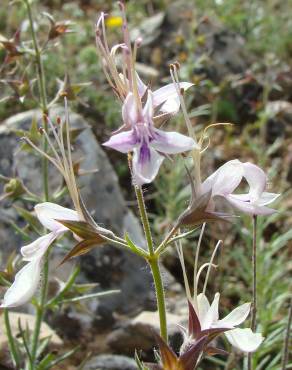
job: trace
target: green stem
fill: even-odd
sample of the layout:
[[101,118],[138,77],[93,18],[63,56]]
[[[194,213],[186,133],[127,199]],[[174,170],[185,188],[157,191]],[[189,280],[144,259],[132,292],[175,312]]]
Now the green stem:
[[161,337],[165,340],[166,344],[168,342],[167,327],[167,323],[165,301],[165,297],[163,284],[160,270],[159,265],[159,256],[156,255],[154,249],[151,231],[148,216],[146,210],[143,194],[141,187],[135,186],[135,191],[137,199],[141,220],[143,227],[148,247],[149,255],[146,259],[150,266],[154,282],[157,302],[157,306],[159,315],[160,325],[160,329]]
[[[26,7],[29,20],[30,27],[35,53],[35,61],[37,69],[37,76],[38,86],[40,101],[40,106],[43,114],[48,114],[46,89],[45,78],[44,70],[41,56],[41,52],[38,43],[34,26],[32,12],[29,0],[24,0]],[[49,200],[48,172],[48,159],[43,155],[42,162],[43,184],[44,190],[44,194],[45,202]],[[48,147],[47,142],[44,137],[43,144],[43,149],[46,154]],[[47,132],[48,125],[45,119],[43,117],[43,122],[44,128]]]
[[49,253],[49,249],[45,257],[45,261],[43,271],[43,277],[41,289],[41,294],[39,303],[37,308],[36,315],[36,320],[33,334],[31,352],[32,364],[35,365],[38,347],[42,321],[44,316],[46,301],[48,286],[48,278],[49,266],[48,257]]
[[[256,332],[256,327],[257,305],[257,216],[253,215],[253,233],[252,254],[252,258],[253,280],[253,289],[252,293],[253,299],[251,314],[251,327],[252,331]],[[248,355],[248,370],[252,370],[252,355],[250,352]]]
[[146,210],[143,194],[142,189],[141,187],[135,186],[135,191],[137,200],[142,223],[146,239],[149,252],[150,256],[154,256],[154,250],[153,243],[150,226],[148,216]]
[[15,344],[15,340],[13,335],[12,332],[9,318],[9,314],[8,309],[4,309],[4,317],[6,333],[8,339],[8,343],[10,352],[12,359],[14,365],[16,369],[20,368],[20,364],[19,355],[17,348]]
[[167,325],[166,309],[165,302],[165,297],[163,283],[162,281],[158,258],[154,258],[149,260],[149,263],[153,277],[155,287],[157,303],[158,310],[159,314],[160,326],[160,334],[166,343],[168,342]]

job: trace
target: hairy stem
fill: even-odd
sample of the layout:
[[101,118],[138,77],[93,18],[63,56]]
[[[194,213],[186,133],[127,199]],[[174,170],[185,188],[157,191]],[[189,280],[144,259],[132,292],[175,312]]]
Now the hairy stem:
[[290,334],[292,319],[292,298],[291,296],[290,303],[288,317],[287,327],[284,342],[283,353],[281,370],[286,370],[288,362],[289,352],[289,348]]
[[166,343],[168,342],[167,325],[166,309],[165,302],[165,297],[163,284],[159,265],[159,261],[158,258],[154,258],[149,261],[154,282],[156,294],[157,304],[159,314],[160,326],[160,334]]
[[135,190],[138,206],[139,208],[140,216],[144,231],[150,256],[154,256],[154,250],[152,236],[148,217],[145,205],[142,189],[141,187],[135,186]]
[[[253,232],[252,253],[252,261],[253,279],[252,300],[251,321],[251,327],[252,331],[256,331],[256,327],[257,305],[257,216],[253,215]],[[252,355],[250,352],[248,355],[248,370],[252,370]]]
[[167,323],[165,301],[165,297],[163,284],[160,270],[159,265],[159,256],[155,255],[151,231],[148,217],[147,213],[144,199],[142,189],[141,187],[135,186],[135,191],[140,214],[140,216],[144,231],[149,253],[149,255],[146,259],[150,266],[154,282],[156,295],[158,312],[159,312],[160,328],[161,337],[167,342],[168,341],[167,334]]

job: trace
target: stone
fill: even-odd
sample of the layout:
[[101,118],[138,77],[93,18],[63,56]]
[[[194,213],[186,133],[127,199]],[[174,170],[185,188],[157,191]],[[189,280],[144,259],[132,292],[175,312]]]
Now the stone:
[[[97,222],[103,226],[110,228],[122,237],[126,230],[134,242],[143,247],[145,244],[142,229],[138,221],[133,214],[127,207],[119,185],[117,176],[105,153],[97,141],[89,126],[80,115],[71,112],[70,116],[71,126],[81,131],[74,143],[73,158],[81,160],[81,169],[87,174],[79,177],[78,182],[84,202]],[[151,276],[144,260],[125,250],[106,245],[93,250],[88,254],[78,258],[82,271],[79,277],[80,283],[94,282],[99,283],[99,290],[120,289],[122,293],[106,297],[99,300],[85,301],[93,314],[101,304],[101,310],[108,318],[108,312],[119,311],[125,313],[136,313],[146,308],[154,307],[155,301],[152,296],[152,281]],[[40,156],[19,150],[19,141],[13,131],[17,129],[29,129],[33,118],[39,121],[41,117],[40,112],[34,110],[16,115],[3,122],[0,129],[0,173],[8,177],[13,177],[16,173],[31,191],[41,195],[42,189],[40,170]],[[0,226],[2,265],[3,266],[8,255],[14,250],[18,251],[23,242],[10,226],[10,222],[14,222],[19,225],[24,225],[15,209],[11,208],[11,202],[7,200],[1,204],[0,213]],[[53,267],[52,274],[64,280],[69,273],[76,261],[65,263],[62,269]],[[51,188],[56,189],[60,186],[62,180],[56,169],[50,166],[49,176]],[[52,266],[57,266],[64,254],[61,248],[55,248],[52,254]],[[53,120],[57,115],[64,116],[64,109],[59,107],[51,111],[51,116]],[[20,202],[21,206],[31,210],[34,205]],[[72,206],[68,199],[61,203],[65,206]]]
[[84,365],[83,369],[86,370],[137,370],[138,368],[135,361],[129,357],[117,355],[99,355],[94,357],[89,361],[89,362]]
[[[158,312],[144,311],[131,320],[126,323],[118,329],[109,334],[107,338],[107,344],[112,351],[116,353],[120,353],[126,355],[133,356],[136,350],[140,351],[142,358],[149,358],[148,356],[153,356],[153,347],[156,347],[156,342],[154,332],[159,333],[159,316]],[[168,322],[168,329],[170,343],[173,349],[178,349],[182,341],[181,328],[180,330],[179,325],[186,325],[186,318],[169,312],[167,316]]]
[[[9,312],[9,316],[12,334],[16,338],[19,334],[19,328],[18,323],[20,319],[22,329],[25,330],[27,327],[31,332],[34,328],[36,319],[35,316],[28,314],[16,312]],[[55,331],[50,328],[50,326],[43,322],[41,327],[40,334],[40,338],[43,339],[49,337],[51,338],[50,345],[58,347],[63,345],[63,341],[55,332]],[[0,344],[1,348],[7,345],[7,338],[5,330],[1,330],[0,339]],[[3,313],[0,317],[0,326],[2,329],[5,328],[4,317]]]

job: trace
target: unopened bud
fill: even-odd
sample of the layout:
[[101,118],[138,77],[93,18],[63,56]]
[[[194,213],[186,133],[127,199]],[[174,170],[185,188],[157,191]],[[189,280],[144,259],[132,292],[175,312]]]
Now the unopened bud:
[[184,88],[180,88],[180,93],[183,97],[185,91]]
[[173,73],[174,69],[174,66],[175,65],[171,64],[170,63],[169,68]]
[[58,125],[60,125],[62,121],[60,116],[57,116],[56,121]]
[[45,131],[43,127],[39,127],[39,129],[38,130],[41,135],[44,134]]

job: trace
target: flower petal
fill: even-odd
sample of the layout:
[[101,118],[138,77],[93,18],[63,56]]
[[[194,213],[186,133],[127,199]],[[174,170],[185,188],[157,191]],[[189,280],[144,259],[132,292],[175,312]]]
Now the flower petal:
[[147,85],[145,85],[139,76],[137,72],[136,74],[137,84],[138,89],[138,93],[140,97],[144,97],[143,96],[145,93],[147,89]]
[[247,328],[248,329],[244,329],[236,328],[236,329],[229,331],[228,330],[225,334],[228,340],[231,344],[233,346],[245,352],[253,352],[257,350],[257,349],[263,341],[264,339],[261,334],[262,333],[253,333],[251,329]]
[[272,214],[276,212],[276,210],[264,206],[260,206],[255,204],[251,204],[250,202],[243,201],[240,199],[238,199],[236,195],[229,195],[224,197],[227,199],[229,203],[241,211],[248,214],[253,215],[268,215]]
[[134,148],[133,163],[133,174],[135,183],[139,186],[143,184],[152,182],[156,176],[159,170],[161,164],[164,158],[153,149],[145,144],[140,147],[135,149]]
[[201,323],[202,329],[203,330],[211,328],[213,323],[216,324],[219,318],[219,304],[220,294],[218,293],[216,293],[213,301],[209,309],[204,318],[203,322]]
[[146,123],[151,126],[153,125],[153,112],[154,114],[153,107],[153,93],[149,90],[148,92],[147,99],[146,103],[143,109],[143,116],[145,120]]
[[133,149],[138,142],[138,140],[134,130],[129,130],[131,131],[124,131],[114,135],[110,138],[107,142],[103,143],[103,145],[124,153],[127,153],[133,150]]
[[137,123],[138,117],[138,113],[135,99],[134,94],[130,92],[127,96],[123,104],[122,109],[122,114],[123,120],[127,128],[128,127],[132,127]]
[[268,192],[263,192],[260,197],[261,198],[257,201],[257,205],[258,205],[262,206],[267,205],[275,201],[281,194],[272,193]]
[[[172,83],[167,85],[160,88],[153,92],[154,104],[155,107],[160,105],[165,102],[169,100],[176,100],[176,98],[178,98],[177,88],[174,83]],[[186,90],[190,87],[194,85],[193,84],[188,82],[182,82],[180,83],[179,84],[179,88],[182,89]]]
[[242,163],[238,159],[229,161],[223,165],[218,169],[204,181],[201,188],[203,193],[209,192],[212,188],[212,196],[218,195],[222,195],[224,196],[230,194],[237,188],[240,183],[242,179],[243,173]]
[[20,306],[30,301],[37,289],[39,284],[42,262],[42,258],[36,258],[27,264],[15,275],[15,279],[13,283],[10,288],[6,291],[1,307],[7,307],[7,308]]
[[187,136],[174,132],[164,132],[161,130],[155,129],[155,139],[151,142],[151,146],[155,149],[163,153],[170,154],[174,154],[183,152],[191,150],[197,146],[194,140]]
[[61,233],[56,233],[52,232],[48,234],[41,237],[37,239],[33,242],[21,248],[21,253],[25,261],[31,261],[36,258],[41,258],[46,252],[48,248],[52,243],[58,236]]
[[204,322],[206,315],[210,308],[210,305],[208,300],[205,294],[201,293],[197,296],[198,309],[199,313],[199,319],[202,326],[203,321]]
[[223,319],[218,321],[218,327],[228,328],[232,328],[239,325],[243,322],[245,321],[249,314],[251,305],[250,303],[246,303],[236,308],[232,311],[224,318]]
[[55,220],[60,219],[66,220],[75,221],[79,220],[78,213],[74,210],[60,206],[56,204],[48,202],[44,202],[36,205],[35,210],[37,216],[39,220],[42,224],[44,226],[51,231],[58,232],[66,231],[67,228]]
[[264,171],[259,167],[251,163],[247,162],[242,164],[244,173],[243,174],[243,175],[246,179],[250,187],[249,193],[250,201],[253,203],[258,201],[266,187],[267,179],[267,177]]

